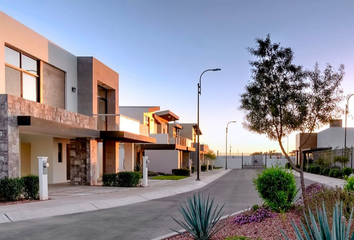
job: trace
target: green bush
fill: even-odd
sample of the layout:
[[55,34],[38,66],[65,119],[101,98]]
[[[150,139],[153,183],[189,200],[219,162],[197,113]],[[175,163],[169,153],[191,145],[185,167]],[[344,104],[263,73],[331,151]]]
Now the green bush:
[[207,165],[201,165],[201,171],[204,172],[207,170]]
[[296,167],[300,169],[300,164],[296,164]]
[[347,176],[348,176],[353,173],[353,170],[351,168],[345,167],[343,170],[343,174]]
[[239,236],[235,235],[235,236],[225,238],[225,240],[255,240],[253,239],[242,236]]
[[342,171],[340,169],[334,168],[335,169],[331,169],[329,173],[329,177],[340,178],[342,177]]
[[38,199],[39,197],[39,177],[31,174],[23,177],[22,178],[24,184],[24,188],[25,198],[34,199]]
[[352,177],[347,177],[346,179],[346,183],[344,184],[344,188],[347,192],[348,191],[354,192],[354,176],[350,176]]
[[178,176],[190,176],[190,172],[189,169],[185,169],[184,168],[180,169],[172,169],[172,174]]
[[194,173],[194,166],[191,167],[191,172]]
[[319,166],[313,166],[312,171],[312,173],[316,174],[320,174],[322,170],[323,169]]
[[10,178],[6,177],[0,181],[0,194],[3,199],[7,201],[15,201],[19,200],[24,192],[24,183],[22,179],[20,178]]
[[136,172],[121,172],[117,173],[117,185],[120,187],[136,187],[140,182],[140,174]]
[[103,187],[104,186],[117,186],[117,174],[115,173],[103,173],[102,178]]
[[208,170],[212,170],[212,165],[208,165]]
[[283,169],[278,166],[274,166],[276,167],[269,168],[257,174],[257,178],[253,178],[254,185],[260,196],[264,201],[271,209],[275,211],[284,210],[288,210],[291,206],[297,192],[295,179],[292,173],[288,170]]
[[321,174],[325,176],[329,176],[329,174],[331,170],[330,168],[324,168],[321,173]]

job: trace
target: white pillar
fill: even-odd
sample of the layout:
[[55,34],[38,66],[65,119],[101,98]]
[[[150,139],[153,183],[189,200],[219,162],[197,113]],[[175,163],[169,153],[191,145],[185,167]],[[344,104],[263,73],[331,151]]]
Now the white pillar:
[[143,178],[142,185],[143,187],[147,187],[148,185],[148,162],[149,164],[148,156],[143,156]]
[[49,163],[47,162],[48,158],[49,157],[37,156],[38,160],[39,178],[39,197],[41,201],[46,200],[48,200],[48,171]]

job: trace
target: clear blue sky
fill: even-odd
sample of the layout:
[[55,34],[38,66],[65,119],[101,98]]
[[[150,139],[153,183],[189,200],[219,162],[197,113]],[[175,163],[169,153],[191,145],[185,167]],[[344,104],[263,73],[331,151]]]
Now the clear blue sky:
[[[273,41],[280,42],[283,46],[292,48],[295,54],[295,63],[311,69],[317,61],[323,69],[328,62],[337,68],[341,62],[346,65],[346,74],[343,84],[345,94],[354,93],[354,1],[312,0],[299,0],[295,1],[273,0],[192,0],[167,1],[161,0],[71,0],[50,1],[45,0],[0,0],[0,10],[26,25],[60,46],[78,56],[94,56],[120,74],[120,105],[159,105],[162,110],[168,109],[180,116],[180,122],[196,122],[197,82],[202,71],[209,68],[222,68],[221,72],[208,72],[203,76],[200,103],[200,124],[203,134],[201,141],[207,143],[214,150],[225,151],[225,128],[228,121],[237,120],[237,124],[229,124],[228,142],[234,152],[245,152],[279,150],[278,144],[270,141],[265,137],[247,131],[242,125],[244,113],[238,110],[240,95],[251,76],[249,62],[252,58],[245,48],[254,46],[256,37],[264,38],[269,32]],[[290,150],[294,149],[294,136],[290,135]],[[348,126],[354,126],[354,120],[349,117]],[[354,101],[350,109],[354,111]]]

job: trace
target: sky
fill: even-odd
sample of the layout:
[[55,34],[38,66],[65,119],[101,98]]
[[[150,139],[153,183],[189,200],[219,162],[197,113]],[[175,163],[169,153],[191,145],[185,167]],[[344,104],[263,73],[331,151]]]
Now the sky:
[[[294,63],[312,70],[316,61],[323,70],[328,62],[336,68],[343,62],[346,74],[342,84],[345,94],[354,93],[354,1],[350,0],[337,1],[329,0],[299,0],[295,1],[283,0],[181,0],[177,1],[157,0],[18,0],[0,0],[0,10],[77,56],[93,56],[114,70],[119,73],[119,100],[121,106],[160,106],[162,110],[170,110],[179,116],[181,123],[197,122],[197,83],[203,70],[220,67],[222,71],[205,73],[202,78],[202,94],[200,98],[200,127],[202,131],[201,142],[207,144],[214,151],[225,152],[226,125],[230,121],[238,121],[234,124],[229,124],[228,141],[228,152],[231,148],[233,153],[251,153],[257,151],[280,150],[278,143],[269,141],[266,136],[253,133],[243,127],[245,113],[239,109],[240,97],[251,77],[251,68],[248,61],[253,60],[246,47],[255,47],[255,38],[265,38],[269,33],[273,42],[280,42],[281,46],[293,48],[294,54]],[[295,134],[291,134],[284,144],[290,151],[295,149]],[[354,127],[354,117],[348,116],[348,127]],[[354,113],[354,97],[349,109]]]

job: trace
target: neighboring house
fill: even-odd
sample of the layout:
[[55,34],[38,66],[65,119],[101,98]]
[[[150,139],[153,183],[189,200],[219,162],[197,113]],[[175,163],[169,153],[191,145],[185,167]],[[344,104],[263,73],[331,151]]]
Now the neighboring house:
[[[330,127],[317,133],[303,133],[302,135],[298,134],[296,136],[296,140],[297,158],[299,163],[300,158],[313,159],[318,158],[314,154],[316,153],[319,157],[318,153],[325,150],[336,149],[341,153],[342,149],[344,149],[344,136],[345,128],[342,127],[342,120],[334,120],[330,123]],[[347,128],[347,142],[346,144],[348,148],[352,148],[354,145],[354,128]],[[302,154],[300,154],[298,149],[300,145],[300,137],[301,135],[301,145],[303,145],[302,149]]]
[[169,110],[160,111],[160,107],[156,106],[138,106],[134,107],[120,106],[120,109],[123,114],[141,121],[143,121],[144,125],[148,127],[149,136],[157,139],[155,144],[139,144],[139,148],[136,151],[137,162],[141,163],[141,159],[144,154],[149,157],[149,163],[148,167],[150,171],[167,173],[170,174],[172,169],[187,168],[189,167],[189,163],[192,158],[191,153],[195,151],[192,138],[194,139],[192,132],[188,135],[184,129],[183,125],[176,122],[179,118],[178,116]]
[[149,137],[147,127],[142,125],[139,121],[125,117],[119,114],[118,93],[120,75],[93,57],[77,57],[48,40],[0,11],[0,67],[0,113],[0,178],[7,177],[17,177],[29,174],[38,174],[38,156],[47,156],[50,166],[48,172],[48,183],[58,183],[70,180],[71,184],[95,185],[102,173],[114,173],[119,171],[119,142],[126,142],[125,170],[133,170],[134,162],[134,143],[154,143],[155,139]]

